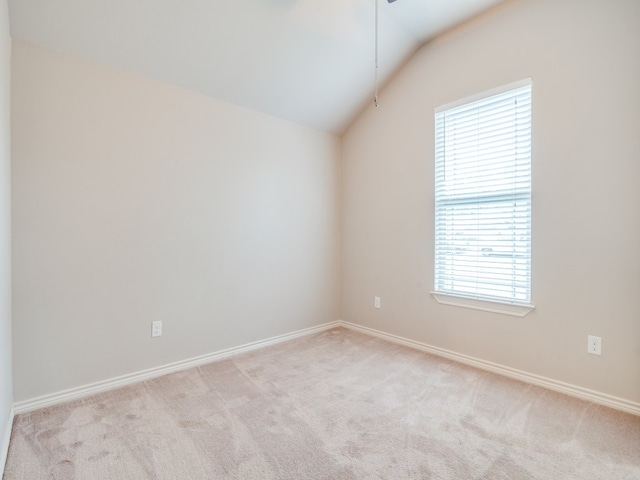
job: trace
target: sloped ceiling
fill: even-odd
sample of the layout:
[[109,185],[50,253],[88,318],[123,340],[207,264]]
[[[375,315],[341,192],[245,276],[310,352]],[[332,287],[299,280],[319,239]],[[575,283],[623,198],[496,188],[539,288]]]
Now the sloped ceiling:
[[[341,133],[373,95],[375,0],[16,0],[9,0],[11,36],[56,50],[77,55],[301,124],[332,133]],[[504,0],[398,0],[390,4],[385,0],[379,0],[379,77],[383,83],[418,46],[445,30],[478,14]]]

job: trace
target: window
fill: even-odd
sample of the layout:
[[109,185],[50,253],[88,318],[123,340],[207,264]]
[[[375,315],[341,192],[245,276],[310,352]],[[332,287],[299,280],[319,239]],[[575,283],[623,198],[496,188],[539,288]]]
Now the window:
[[[510,314],[489,301],[516,306],[515,315],[520,315],[518,305],[526,306],[521,316],[530,311],[531,291],[531,80],[527,79],[484,94],[436,109],[435,122],[435,285],[434,295],[440,302],[458,304],[452,298],[459,297],[463,305]],[[480,302],[465,302],[464,299],[474,299]]]

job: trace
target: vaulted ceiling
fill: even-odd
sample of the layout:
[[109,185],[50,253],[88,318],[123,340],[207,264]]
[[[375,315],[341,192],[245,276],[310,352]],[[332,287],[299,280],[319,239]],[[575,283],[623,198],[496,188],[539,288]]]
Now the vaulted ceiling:
[[[271,115],[332,133],[341,133],[373,96],[375,0],[9,0],[11,36],[56,50],[78,55]],[[379,78],[383,83],[422,43],[504,0],[398,0],[390,4],[385,0],[379,0]]]

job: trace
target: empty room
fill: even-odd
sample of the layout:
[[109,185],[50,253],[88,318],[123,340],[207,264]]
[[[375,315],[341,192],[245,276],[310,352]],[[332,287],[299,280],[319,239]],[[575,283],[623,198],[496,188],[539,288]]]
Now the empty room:
[[640,1],[634,0],[65,0],[0,0],[0,476],[3,480],[420,479],[640,479],[640,88]]

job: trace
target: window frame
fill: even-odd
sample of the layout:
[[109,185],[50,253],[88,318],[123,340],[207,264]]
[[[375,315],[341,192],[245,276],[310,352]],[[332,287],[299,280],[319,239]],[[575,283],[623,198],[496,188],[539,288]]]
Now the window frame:
[[[438,236],[437,216],[438,202],[434,191],[435,208],[434,213],[434,287],[431,293],[438,303],[522,317],[532,311],[536,307],[531,303],[532,293],[531,270],[532,266],[532,253],[529,247],[527,260],[528,264],[527,291],[528,297],[524,300],[491,297],[477,293],[468,295],[462,292],[456,292],[444,290],[438,290],[438,254],[445,255],[438,249]],[[526,78],[452,102],[436,108],[434,112],[434,135],[435,133],[434,165],[436,172],[434,184],[437,189],[439,180],[437,176],[438,160],[438,114],[488,99],[492,97],[527,87],[531,88],[530,95],[532,95],[532,78]],[[482,195],[476,195],[477,202],[468,202],[469,205],[479,205],[493,197],[493,201],[498,201],[506,195],[502,194],[486,193]],[[532,218],[531,203],[531,183],[529,184],[528,193],[524,194],[528,196],[528,245],[531,246],[531,224]],[[530,182],[532,166],[530,147],[528,160],[529,178]],[[530,113],[529,122],[530,128],[532,121],[532,113]],[[475,279],[481,275],[476,271]],[[510,197],[511,200],[520,194]],[[476,251],[476,256],[481,255]]]

